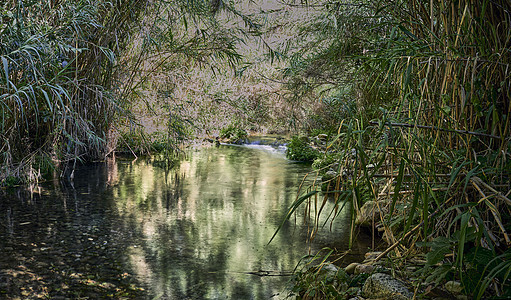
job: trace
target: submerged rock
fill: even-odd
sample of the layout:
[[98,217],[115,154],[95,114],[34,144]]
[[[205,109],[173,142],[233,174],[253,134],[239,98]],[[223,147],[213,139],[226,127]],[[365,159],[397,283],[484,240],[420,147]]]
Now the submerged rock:
[[412,299],[413,295],[403,283],[389,275],[381,273],[375,273],[368,278],[365,283],[362,289],[362,296],[369,299],[376,299],[380,298],[385,299],[392,299],[399,300]]

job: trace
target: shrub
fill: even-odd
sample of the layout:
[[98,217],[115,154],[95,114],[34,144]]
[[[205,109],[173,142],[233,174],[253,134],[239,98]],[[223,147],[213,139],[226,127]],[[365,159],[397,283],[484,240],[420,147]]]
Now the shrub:
[[235,143],[240,143],[244,141],[248,136],[248,134],[245,130],[241,128],[235,123],[236,124],[231,124],[228,126],[220,130],[220,138],[224,139],[228,139],[230,142]]
[[311,162],[320,156],[320,152],[310,146],[306,137],[300,137],[294,136],[291,140],[286,151],[286,157],[291,160],[307,162]]

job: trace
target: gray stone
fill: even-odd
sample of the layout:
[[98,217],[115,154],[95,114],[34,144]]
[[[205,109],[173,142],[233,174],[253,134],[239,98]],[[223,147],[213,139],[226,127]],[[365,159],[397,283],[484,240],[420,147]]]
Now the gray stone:
[[332,170],[330,170],[326,172],[322,177],[322,181],[326,181],[336,178],[338,174],[334,171]]
[[365,283],[362,289],[362,296],[366,298],[373,299],[382,298],[386,299],[401,300],[412,299],[413,295],[403,283],[389,275],[381,273],[375,273],[368,278]]
[[375,268],[375,266],[367,264],[359,264],[359,265],[355,267],[354,273],[355,275],[362,274],[369,274],[373,272]]
[[322,269],[323,270],[329,275],[331,276],[335,276],[337,273],[339,269],[335,265],[331,264],[327,264],[323,266]]

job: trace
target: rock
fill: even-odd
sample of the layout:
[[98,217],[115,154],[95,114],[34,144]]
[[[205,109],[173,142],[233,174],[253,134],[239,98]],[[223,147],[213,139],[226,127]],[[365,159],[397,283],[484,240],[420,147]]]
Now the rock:
[[319,282],[329,282],[335,289],[344,291],[348,289],[347,281],[349,277],[346,273],[345,270],[334,265],[329,263],[330,264],[323,264],[316,266],[310,268],[308,272],[312,272],[316,274],[315,279]]
[[325,271],[327,275],[331,276],[335,276],[339,270],[340,269],[336,266],[332,264],[327,264],[323,266],[322,269],[323,270]]
[[375,273],[368,278],[365,283],[362,289],[362,296],[366,298],[373,299],[381,298],[385,299],[404,300],[408,299],[412,299],[413,295],[403,283],[389,275],[381,273]]
[[363,274],[368,274],[372,273],[375,269],[375,267],[374,265],[364,264],[359,264],[359,265],[355,267],[354,274],[357,275],[365,273]]
[[348,274],[353,274],[355,270],[355,268],[360,264],[355,262],[353,263],[352,263],[345,267],[345,272]]
[[334,170],[329,170],[321,178],[323,183],[322,183],[321,187],[322,191],[332,190],[335,189],[336,183],[336,182],[335,178],[338,176],[337,172],[333,171]]
[[337,178],[337,173],[335,171],[331,170],[327,171],[322,177],[322,181],[326,181],[334,179],[336,176]]
[[454,281],[447,281],[444,286],[446,290],[453,294],[459,294],[463,291],[463,287],[460,282]]
[[355,224],[360,226],[367,227],[371,227],[373,223],[373,218],[375,222],[379,221],[379,218],[378,207],[374,201],[369,201],[365,203],[364,203],[360,210],[357,214],[355,222]]

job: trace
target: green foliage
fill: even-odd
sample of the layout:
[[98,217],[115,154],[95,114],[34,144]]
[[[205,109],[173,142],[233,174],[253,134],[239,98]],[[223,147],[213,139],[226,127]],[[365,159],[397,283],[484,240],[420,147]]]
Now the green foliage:
[[309,143],[307,137],[302,137],[294,136],[291,140],[287,147],[286,153],[286,157],[291,160],[306,162],[311,162],[320,156],[320,152],[312,147]]
[[[132,0],[120,2],[98,1],[64,1],[5,1],[0,4],[0,143],[0,163],[4,169],[28,170],[27,174],[18,174],[29,178],[33,155],[41,155],[50,158],[57,168],[70,161],[77,160],[101,159],[114,146],[111,138],[118,132],[134,132],[140,112],[139,102],[146,100],[144,89],[153,84],[158,90],[161,80],[153,80],[162,74],[192,64],[206,65],[211,62],[225,62],[232,66],[241,58],[234,48],[240,37],[220,25],[211,9],[210,3],[206,1],[158,1]],[[176,141],[188,133],[177,118],[172,116],[169,120],[167,145],[175,149]],[[140,145],[151,139],[138,139],[133,136],[126,136],[120,151],[129,151],[129,144],[141,152],[147,152],[151,145]],[[237,12],[226,2],[222,8],[235,16]],[[174,108],[167,105],[157,108],[169,111]],[[160,113],[151,106],[151,113]],[[0,179],[8,172],[3,172]]]
[[11,187],[18,185],[23,183],[21,179],[18,177],[12,176],[8,176],[0,182],[0,186]]
[[[511,15],[502,12],[511,10],[509,1],[428,1],[410,0],[402,1],[387,0],[375,2],[353,0],[348,7],[336,0],[318,9],[317,18],[304,23],[302,37],[317,30],[316,36],[298,44],[286,73],[290,88],[298,95],[305,87],[333,98],[339,90],[349,90],[356,106],[352,114],[341,120],[337,135],[330,144],[331,149],[339,153],[339,170],[345,170],[352,177],[345,189],[353,191],[354,201],[360,202],[362,198],[378,200],[385,212],[379,224],[392,244],[397,241],[409,248],[416,242],[426,242],[430,251],[427,255],[428,265],[423,274],[426,281],[459,280],[465,287],[464,292],[475,297],[488,297],[494,290],[501,294],[509,287],[508,276],[509,265],[504,244],[509,244],[509,181],[511,107],[508,96],[511,92],[509,65],[510,61]],[[489,251],[501,259],[499,264],[489,265],[486,276],[502,276],[496,280],[480,278],[480,259],[468,259],[472,248],[482,257]],[[355,149],[355,155],[349,155],[347,149]],[[401,228],[402,232],[393,232],[391,228]],[[408,234],[413,229],[413,238]]]
[[[59,1],[55,3],[42,1],[7,1],[0,6],[0,57],[2,69],[0,80],[0,136],[3,142],[0,151],[6,154],[0,162],[7,170],[13,168],[30,170],[31,166],[26,167],[18,164],[38,163],[31,158],[36,155],[45,157],[42,161],[66,162],[71,160],[102,157],[106,144],[106,134],[113,119],[114,113],[122,110],[122,104],[113,97],[113,68],[117,53],[123,48],[132,23],[137,19],[143,3],[134,0],[125,2],[121,7],[102,1]],[[48,169],[45,162],[42,169]],[[18,174],[23,177],[30,174]]]
[[327,171],[327,167],[332,165],[333,164],[339,159],[339,155],[335,153],[324,153],[314,159],[312,166],[315,170],[320,170],[320,175],[322,175]]
[[327,260],[333,251],[329,251],[324,257],[319,253],[309,259],[293,276],[294,285],[292,291],[297,294],[302,299],[343,299],[346,297],[356,295],[350,294],[356,290],[352,288],[361,288],[369,274],[363,274],[351,277],[342,268],[338,268],[330,264]]
[[220,130],[220,138],[229,140],[232,143],[241,143],[247,139],[248,135],[248,134],[244,129],[240,127],[238,123],[234,123],[225,127]]
[[[150,152],[151,143],[145,135],[143,131],[139,130],[133,130],[135,131],[122,133],[120,137],[120,141],[117,150],[119,153],[126,154],[131,154],[140,155],[149,154]],[[159,148],[161,141],[155,141],[155,145]]]

